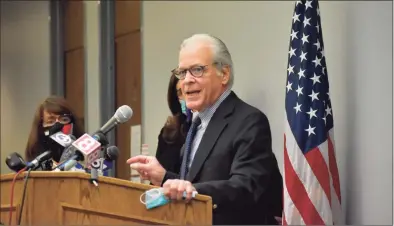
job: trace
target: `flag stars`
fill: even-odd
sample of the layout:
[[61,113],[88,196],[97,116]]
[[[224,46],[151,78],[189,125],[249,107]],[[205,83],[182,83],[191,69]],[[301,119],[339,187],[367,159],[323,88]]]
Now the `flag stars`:
[[[298,84],[298,87],[296,91],[297,92],[297,96],[302,95],[303,95],[302,91],[303,87],[300,87]],[[313,92],[313,91],[312,90],[312,92]]]
[[301,58],[301,62],[302,64],[303,60],[307,60],[306,56],[307,52],[303,53],[305,52],[301,51],[300,60]]
[[[305,68],[304,70],[300,70],[298,73],[299,77],[300,80],[302,78],[300,77],[305,77],[304,72],[305,72]],[[302,62],[302,61],[301,60],[301,62]]]
[[295,57],[296,55],[295,53],[296,49],[293,49],[291,46],[290,48],[290,52],[289,50],[290,58],[294,55]]
[[316,27],[317,31],[317,33],[319,33],[319,29],[320,27],[318,23],[315,27]]
[[322,74],[325,75],[325,67],[322,67]]
[[311,61],[315,63],[315,67],[319,66],[320,65],[321,67],[321,57],[320,60],[317,56],[317,54],[315,60]]
[[319,93],[317,92],[316,94],[312,89],[312,93],[309,95],[307,96],[311,97],[311,102],[313,102],[315,100],[319,100],[317,96],[318,96]]
[[293,23],[297,22],[295,21],[300,21],[299,16],[301,15],[299,14],[294,13],[294,16],[292,17],[293,19]]
[[301,109],[301,105],[303,104],[300,104],[296,103],[296,106],[294,108],[296,111],[296,115],[298,112],[302,112]]
[[310,43],[309,42],[308,39],[309,35],[307,35],[303,34],[302,40],[303,44],[306,42]]
[[311,107],[309,112],[305,112],[309,115],[310,120],[311,119],[314,117],[318,118],[317,117],[316,114],[317,110],[313,110],[312,107]]
[[312,5],[312,1],[306,1],[305,6],[305,13],[308,9],[309,8],[313,8]]
[[311,26],[312,25],[308,22],[312,19],[310,18],[305,17],[303,22],[304,26],[304,29],[307,25]]
[[313,82],[313,86],[316,82],[321,83],[319,79],[321,76],[317,76],[315,72],[314,75],[312,78],[310,78]]
[[322,118],[324,120],[325,126],[327,121],[326,120],[327,115],[323,115],[325,116]]
[[302,4],[302,1],[297,1],[296,3],[296,7],[298,4]]
[[286,87],[287,89],[287,94],[291,89],[292,91],[292,82],[291,84],[288,80],[288,83]]
[[320,54],[321,52],[322,59],[325,55],[324,49],[321,49]]
[[317,42],[312,45],[314,45],[318,48],[316,49],[319,50],[321,48],[319,40],[317,38]]
[[296,33],[292,28],[291,37],[292,42],[294,39],[298,39],[297,35],[298,31]]
[[332,110],[329,106],[328,104],[325,110],[327,116],[328,115],[332,115]]
[[320,16],[320,10],[318,6],[316,10],[317,11],[317,15]]
[[316,127],[311,127],[311,125],[309,125],[308,129],[304,130],[308,132],[308,136],[310,136],[312,134],[316,135],[314,131]]
[[294,66],[289,65],[288,70],[287,68],[288,73],[289,77],[291,73],[294,73]]

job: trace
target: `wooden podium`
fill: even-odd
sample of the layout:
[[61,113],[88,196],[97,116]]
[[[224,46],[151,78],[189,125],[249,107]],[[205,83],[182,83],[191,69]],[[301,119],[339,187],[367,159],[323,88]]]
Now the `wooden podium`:
[[[197,195],[195,199],[188,204],[182,201],[178,202],[172,202],[166,205],[149,210],[140,201],[140,197],[143,192],[154,187],[149,185],[136,183],[109,177],[99,177],[98,188],[89,182],[90,174],[75,172],[44,172],[31,172],[27,185],[26,193],[21,222],[22,225],[130,225],[153,224],[176,225],[212,225],[212,201],[210,196]],[[1,201],[1,216],[0,220],[3,224],[8,225],[10,208],[13,212],[11,224],[16,225],[20,209],[25,172],[18,176],[14,190],[13,206],[10,207],[11,186],[14,174],[1,175],[0,181]]]

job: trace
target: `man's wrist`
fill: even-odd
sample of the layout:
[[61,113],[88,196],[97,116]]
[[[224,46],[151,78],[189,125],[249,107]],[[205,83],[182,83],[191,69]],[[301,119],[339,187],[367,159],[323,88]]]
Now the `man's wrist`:
[[168,178],[167,173],[167,171],[165,170],[161,181],[160,184],[161,188],[165,182]]

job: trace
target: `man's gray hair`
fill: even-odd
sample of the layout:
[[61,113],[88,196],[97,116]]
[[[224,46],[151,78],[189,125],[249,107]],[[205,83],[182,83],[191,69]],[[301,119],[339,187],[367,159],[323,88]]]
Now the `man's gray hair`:
[[213,59],[215,63],[218,63],[217,66],[219,70],[222,70],[223,66],[227,65],[230,69],[230,78],[228,83],[228,87],[231,89],[233,85],[234,81],[234,71],[232,58],[230,53],[227,47],[224,43],[223,41],[216,37],[208,34],[194,34],[194,35],[188,38],[183,41],[180,47],[181,49],[188,45],[193,44],[199,44],[202,42],[208,42],[211,44],[213,52]]

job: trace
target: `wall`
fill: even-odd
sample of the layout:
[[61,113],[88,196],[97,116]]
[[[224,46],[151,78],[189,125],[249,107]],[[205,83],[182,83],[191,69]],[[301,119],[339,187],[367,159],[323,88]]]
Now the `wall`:
[[[332,2],[325,1],[320,3],[326,57],[335,124],[335,140],[341,184],[343,208],[348,224],[392,224],[392,118],[392,8],[391,2]],[[194,33],[210,33],[222,38],[231,51],[235,65],[235,80],[234,89],[241,98],[265,112],[270,121],[273,138],[273,147],[282,169],[283,155],[284,101],[288,48],[294,2],[270,2],[266,1],[254,2],[164,2],[144,1],[143,6],[143,110],[143,138],[150,148],[150,153],[154,155],[157,145],[157,137],[169,112],[166,102],[166,92],[171,69],[177,66],[179,45],[183,39]]]
[[1,173],[5,173],[10,172],[4,161],[6,156],[13,152],[19,152],[23,154],[34,113],[38,104],[46,97],[50,94],[50,60],[49,3],[45,1],[1,1],[1,111]]

